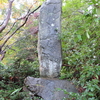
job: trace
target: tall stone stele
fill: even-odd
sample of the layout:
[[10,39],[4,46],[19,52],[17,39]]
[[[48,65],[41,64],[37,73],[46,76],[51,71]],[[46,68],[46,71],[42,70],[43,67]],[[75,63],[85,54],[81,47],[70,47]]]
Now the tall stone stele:
[[38,54],[40,66],[40,76],[43,77],[57,77],[59,76],[62,64],[62,60],[61,47],[60,35],[61,27],[61,0],[46,0],[42,6],[40,10],[39,28],[38,41]]

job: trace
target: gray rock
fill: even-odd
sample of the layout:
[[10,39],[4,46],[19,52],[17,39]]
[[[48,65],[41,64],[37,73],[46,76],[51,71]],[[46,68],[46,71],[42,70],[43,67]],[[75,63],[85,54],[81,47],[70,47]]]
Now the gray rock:
[[62,60],[61,47],[61,42],[59,37],[61,32],[60,33],[61,29],[61,20],[60,22],[61,16],[61,0],[46,0],[42,6],[40,10],[39,26],[38,41],[38,54],[40,66],[40,75],[43,77],[55,77],[59,76],[62,64]]
[[63,89],[64,89],[68,92],[75,92],[76,94],[77,91],[74,85],[72,85],[69,81],[65,80],[54,79],[40,78],[27,77],[24,82],[27,88],[33,95],[37,95],[43,98],[43,100],[63,100],[64,96],[66,98],[68,98],[68,96],[66,93],[65,95],[63,91],[59,91],[57,90],[58,88]]

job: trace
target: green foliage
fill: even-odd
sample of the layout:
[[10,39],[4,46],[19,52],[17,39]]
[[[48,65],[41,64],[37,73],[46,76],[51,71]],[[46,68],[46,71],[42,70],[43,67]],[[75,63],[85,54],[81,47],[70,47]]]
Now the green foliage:
[[78,91],[82,94],[76,93],[77,94],[73,93],[69,93],[69,94],[71,97],[72,98],[73,97],[78,100],[99,100],[100,98],[100,85],[99,87],[100,81],[100,66],[85,66],[82,70],[80,77],[78,81],[78,83],[81,87],[78,88]]
[[[0,95],[0,100],[2,99],[7,100],[23,100],[21,99],[25,98],[25,100],[32,100],[29,96],[27,92],[23,92],[22,88],[24,84],[23,82],[26,77],[28,76],[39,77],[39,65],[37,57],[37,34],[31,34],[32,31],[31,31],[29,27],[23,27],[23,29],[19,30],[16,35],[16,36],[13,37],[13,39],[11,39],[9,47],[7,53],[6,51],[6,56],[3,61],[3,63],[0,63]],[[15,28],[21,23],[16,23],[15,27],[10,31],[17,29]],[[37,26],[37,21],[35,20],[34,24]],[[30,27],[34,29],[34,27],[32,23]],[[12,23],[9,23],[9,25],[10,27]]]
[[0,73],[0,100],[2,97],[2,100],[4,99],[9,100],[9,99],[14,100],[23,100],[21,99],[25,98],[25,100],[32,100],[29,96],[27,92],[23,92],[21,88],[22,88],[24,79],[28,76],[39,77],[39,66],[37,58],[36,44],[37,38],[32,38],[32,36],[31,35],[27,35],[26,38],[22,39],[20,39],[21,37],[19,39],[22,41],[17,42],[15,46],[14,45],[12,49],[16,49],[16,54],[15,51],[11,50],[10,49],[7,53],[9,54],[10,60],[7,56],[6,58],[7,62],[7,66],[6,66],[2,63],[0,63],[0,70],[1,68]]
[[27,61],[22,59],[23,60],[18,61],[19,59],[18,60],[14,62],[15,66],[13,64],[12,66],[8,68],[9,72],[13,75],[12,76],[18,75],[16,76],[22,76],[20,77],[24,78],[31,75],[31,76],[38,77],[39,77],[39,68],[38,70],[39,66],[38,68],[38,62],[37,61],[31,62]]
[[[76,7],[70,5],[70,7],[66,6],[68,9],[70,13],[68,13],[64,11],[64,15],[62,13],[62,17],[64,17],[62,20],[62,38],[61,36],[62,41],[63,61],[66,65],[67,68],[67,66],[71,68],[71,69],[75,67],[75,68],[86,65],[95,65],[99,64],[99,40],[100,34],[99,36],[100,26],[100,19],[96,17],[92,16],[87,16],[84,11],[84,14],[80,14],[78,11],[80,9],[82,10],[83,7],[79,8],[81,7],[75,6]],[[81,3],[77,3],[77,5],[83,5],[84,7],[83,3],[79,2]],[[71,8],[72,9],[77,9],[77,11],[70,10],[69,10]],[[69,0],[69,2],[73,4],[73,2],[70,2]],[[66,13],[66,19],[64,16],[65,16]]]
[[[61,75],[60,79],[66,79],[73,80],[74,83],[77,84],[77,88],[79,93],[71,93],[65,92],[70,95],[71,95],[71,99],[82,100],[99,100],[100,98],[100,75],[100,61],[99,63],[100,55],[100,51],[99,46],[100,48],[100,43],[99,38],[100,40],[100,33],[99,35],[100,29],[100,17],[98,17],[98,7],[100,3],[100,1],[96,0],[91,0],[87,1],[81,0],[71,0],[73,1],[68,0],[64,0],[64,5],[62,9],[63,10],[62,15],[62,37],[61,35],[62,43],[63,61],[63,66],[61,71]],[[65,98],[64,100],[66,100]]]
[[3,100],[7,99],[6,100],[10,99],[13,100],[18,100],[24,98],[24,97],[28,99],[25,100],[32,100],[30,99],[29,98],[29,97],[27,93],[22,91],[23,83],[24,79],[28,76],[39,77],[39,76],[38,62],[37,61],[31,62],[27,61],[22,59],[23,60],[17,60],[13,61],[13,64],[9,67],[6,69],[3,67],[3,66],[2,64],[2,69],[5,69],[5,70],[0,70],[0,100],[2,97],[2,100],[5,99]]

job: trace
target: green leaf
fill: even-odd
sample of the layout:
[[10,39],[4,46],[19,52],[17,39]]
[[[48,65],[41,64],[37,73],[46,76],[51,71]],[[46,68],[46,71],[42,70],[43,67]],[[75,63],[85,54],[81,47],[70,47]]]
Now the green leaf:
[[95,91],[94,87],[90,87],[90,89],[93,93],[94,89]]
[[96,0],[92,0],[93,4],[96,4],[97,3]]
[[87,30],[86,35],[89,40],[90,36],[88,32]]
[[12,95],[18,92],[22,89],[22,88],[23,87],[19,88],[13,91],[10,95]]
[[96,89],[98,89],[100,92],[100,87],[98,85],[94,85]]
[[77,37],[79,40],[82,40],[82,38],[80,34],[78,34]]
[[89,92],[88,95],[90,96],[94,96],[94,93]]

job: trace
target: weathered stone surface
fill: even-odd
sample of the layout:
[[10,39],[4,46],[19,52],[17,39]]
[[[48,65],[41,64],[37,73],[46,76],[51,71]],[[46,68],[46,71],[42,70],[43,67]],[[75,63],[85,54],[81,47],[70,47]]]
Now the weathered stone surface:
[[61,46],[61,42],[59,37],[60,35],[61,26],[60,25],[61,8],[61,0],[46,0],[46,1],[42,6],[40,10],[40,17],[39,26],[38,43],[38,54],[40,66],[40,75],[43,77],[55,77],[59,76],[60,70],[61,70],[62,62]]
[[24,80],[26,81],[24,82],[27,87],[27,88],[33,95],[37,95],[43,98],[43,100],[63,100],[64,96],[66,98],[68,98],[68,96],[66,93],[65,95],[63,91],[56,91],[58,87],[59,88],[64,89],[68,91],[69,92],[77,92],[77,91],[74,86],[75,85],[72,85],[69,81],[65,80],[52,79],[38,78],[28,77]]

